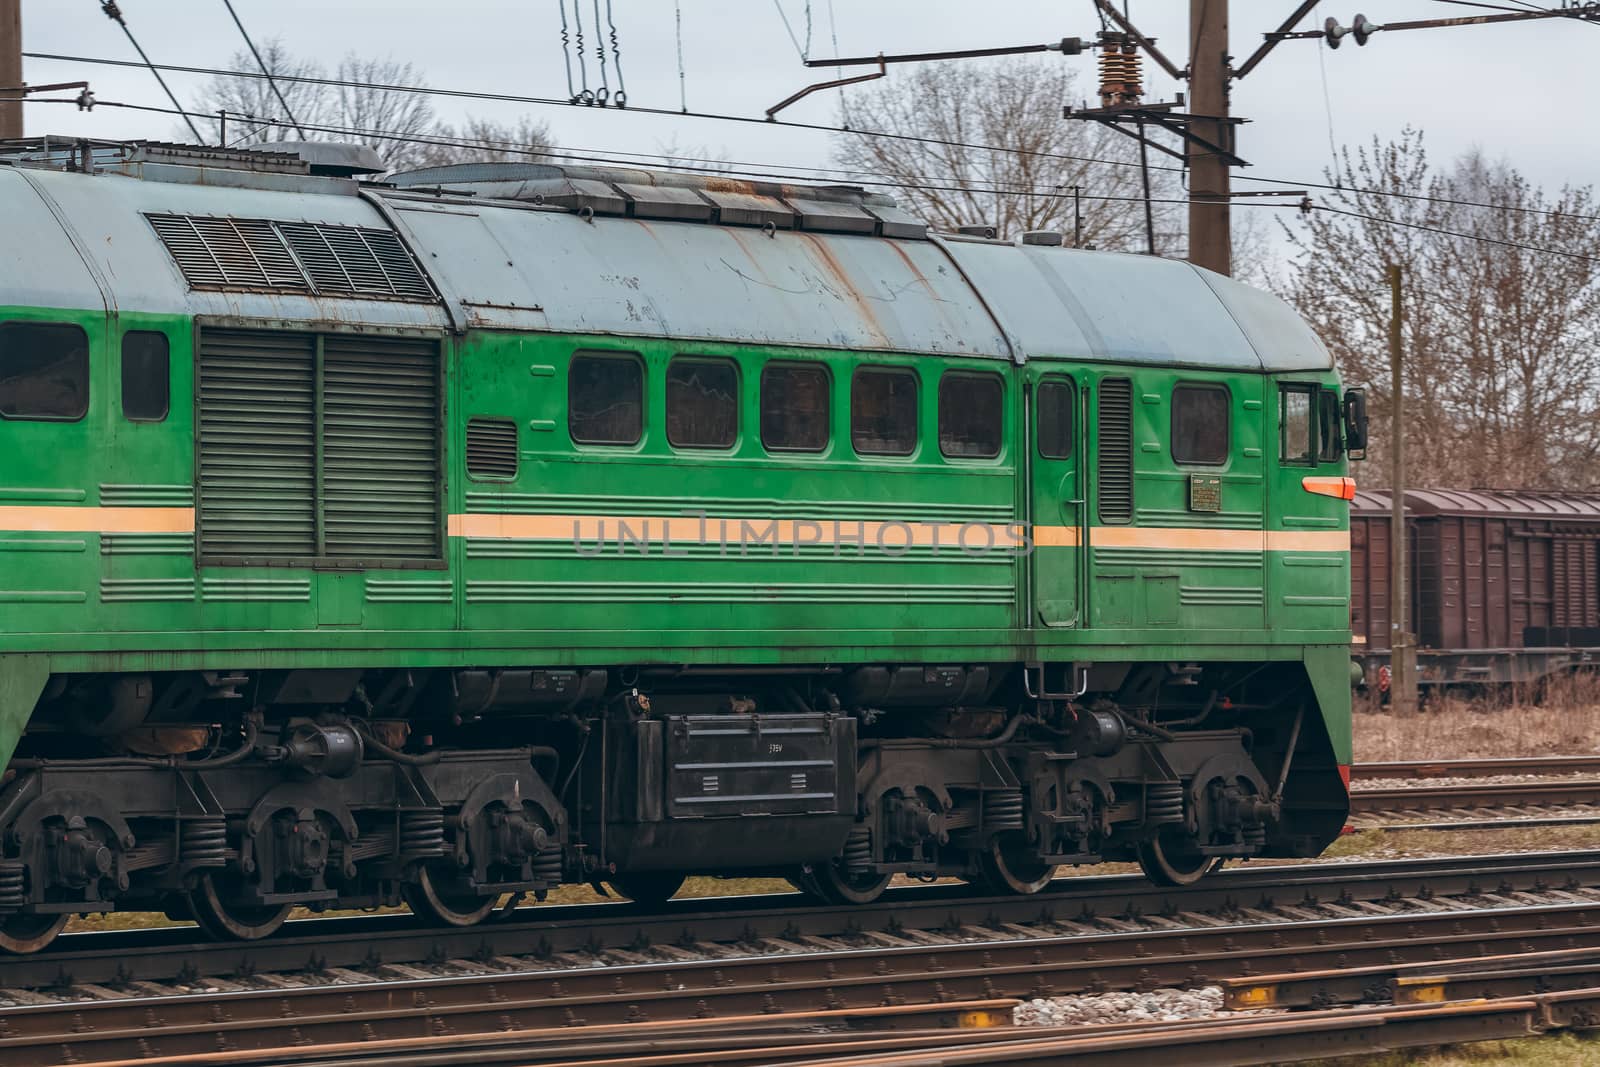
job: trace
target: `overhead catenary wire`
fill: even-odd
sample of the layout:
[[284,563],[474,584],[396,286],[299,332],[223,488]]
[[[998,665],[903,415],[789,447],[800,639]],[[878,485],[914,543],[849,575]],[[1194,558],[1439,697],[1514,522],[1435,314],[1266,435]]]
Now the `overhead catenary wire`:
[[[911,142],[1044,159],[1050,159],[1119,167],[1139,167],[1137,160],[1121,160],[1057,152],[1042,151],[911,134],[818,123],[698,111],[676,111],[664,108],[630,107],[631,113],[680,117]],[[1238,174],[1237,180],[1310,189],[1404,199],[1600,222],[1600,216],[1575,214],[1552,209],[1490,203],[1402,191],[1336,185],[1331,183]],[[362,82],[313,75],[279,75],[280,80],[318,85],[545,106],[567,106],[575,102],[521,94]],[[126,60],[50,53],[24,52],[29,59],[134,68],[147,65]],[[153,70],[223,77],[263,78],[259,73],[179,64],[148,64]],[[1150,164],[1151,170],[1184,173],[1186,168],[1174,165]],[[180,108],[174,114],[189,114]]]
[[[176,109],[182,110],[182,106],[163,77],[158,66],[151,61],[133,34],[115,0],[100,0],[101,11],[120,26],[130,43],[142,59],[142,64],[125,63],[129,66],[144,66],[150,71]],[[204,143],[204,139],[193,120],[186,114],[183,119],[198,143]]]
[[558,5],[560,16],[560,35],[569,99],[576,100],[578,95],[573,79],[571,51],[571,35],[567,16],[565,0],[558,0]]
[[232,0],[223,0],[224,5],[235,23],[248,48],[264,75],[271,90],[288,119],[293,123],[303,138],[305,134],[265,60],[248,33],[234,7]]
[[600,0],[592,0],[596,41],[595,54],[598,62],[599,78],[600,83],[595,93],[595,102],[602,106],[608,102],[610,95],[605,44],[602,34],[602,22],[600,14]]
[[[307,124],[307,129],[318,132],[418,144],[452,147],[482,147],[495,144],[505,153],[615,164],[618,160],[580,154],[580,150],[555,148],[538,149],[495,140],[429,137],[326,124]],[[1597,257],[1397,219],[1391,219],[1330,205],[1313,205],[1312,210],[1325,211],[1377,224],[1425,231],[1455,238],[1600,265]],[[975,192],[996,195],[1017,195],[1016,189],[975,189],[969,184],[946,186],[907,183],[900,180],[856,180],[851,184],[920,189],[924,191]],[[1074,199],[1118,203],[1145,203],[1146,197],[1080,193],[1076,191],[1032,190],[1029,194],[1044,199]],[[97,101],[96,106],[163,114],[210,117],[209,113],[112,101]],[[1233,206],[1302,209],[1300,204],[1277,204],[1245,201]],[[725,166],[703,167],[680,167],[676,169],[693,173],[727,174]],[[238,114],[238,118],[261,125],[287,125],[285,121]],[[1149,198],[1149,203],[1188,204],[1187,198]],[[29,101],[37,103],[78,103],[71,98],[51,98]],[[627,153],[671,160],[678,157],[641,153]],[[775,178],[796,177],[784,174],[768,174]],[[1568,215],[1572,218],[1600,218]]]
[[803,47],[795,32],[787,14],[783,9],[781,0],[773,0],[774,4],[797,54],[804,63],[808,59],[807,48]]
[[[535,148],[504,140],[440,137],[323,123],[307,123],[306,128],[312,132],[441,147],[474,148],[493,147],[508,154],[614,165],[628,161],[615,158],[618,154],[668,160],[685,158],[656,153],[627,153],[557,147]],[[909,188],[937,192],[972,192],[981,194],[1010,196],[1025,193],[1044,199],[1067,200],[1077,196],[1085,201],[1144,203],[1144,196],[1119,196],[1083,193],[1040,188],[1024,189],[1018,187],[985,189],[966,184],[910,183],[888,179],[852,179],[848,184],[890,188]],[[172,108],[111,101],[98,101],[96,106],[163,114],[179,114]],[[729,161],[709,159],[704,167],[674,165],[680,172],[726,175]],[[811,176],[767,169],[746,176],[779,180],[814,180]],[[261,126],[285,126],[287,121],[229,112],[229,117]],[[1299,208],[1295,203],[1253,203],[1255,207]],[[1152,203],[1187,204],[1187,199],[1155,198]],[[214,113],[190,112],[195,115],[209,117]]]
[[608,35],[613,57],[613,63],[616,70],[618,85],[617,90],[613,97],[613,103],[619,107],[625,107],[627,97],[620,53],[619,35],[616,25],[612,7],[612,0],[606,0],[606,14],[608,26]]
[[688,113],[686,85],[686,73],[684,60],[681,0],[674,0],[675,27],[678,76],[680,92],[680,112]]

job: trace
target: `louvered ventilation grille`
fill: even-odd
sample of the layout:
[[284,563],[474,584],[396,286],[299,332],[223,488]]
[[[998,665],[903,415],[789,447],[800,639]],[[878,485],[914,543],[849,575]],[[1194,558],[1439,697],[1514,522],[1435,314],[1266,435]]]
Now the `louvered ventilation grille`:
[[514,479],[518,469],[518,426],[512,419],[478,417],[468,420],[466,446],[467,467],[469,474],[478,477],[497,479]]
[[324,392],[323,481],[325,555],[383,560],[422,560],[440,557],[439,361],[437,343],[421,340],[400,340],[329,336],[324,339],[323,368]]
[[1099,451],[1098,506],[1100,522],[1116,524],[1131,523],[1133,516],[1133,462],[1131,386],[1130,379],[1105,379],[1101,385],[1099,400]]
[[199,393],[199,539],[201,555],[233,557],[295,557],[316,553],[315,497],[315,340],[311,335],[259,332],[206,330],[202,334]]
[[357,227],[250,219],[151,214],[147,218],[194,289],[257,289],[308,292],[324,295],[431,302],[437,299],[432,286],[397,236],[389,231]]

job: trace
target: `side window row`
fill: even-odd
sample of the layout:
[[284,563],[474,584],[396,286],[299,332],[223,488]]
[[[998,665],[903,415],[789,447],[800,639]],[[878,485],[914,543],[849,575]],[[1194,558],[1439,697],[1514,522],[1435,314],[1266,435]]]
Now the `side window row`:
[[[572,441],[585,445],[632,446],[643,438],[645,386],[644,366],[635,356],[619,353],[578,353],[571,362],[568,381],[568,423]],[[740,427],[740,370],[732,360],[681,355],[671,360],[666,371],[666,435],[673,448],[726,450],[737,444]],[[768,452],[822,452],[831,440],[832,375],[820,364],[775,362],[761,369],[759,403],[760,441]],[[918,448],[919,378],[911,368],[884,365],[858,367],[850,383],[851,445],[858,455],[907,456]],[[949,458],[986,459],[1000,455],[1003,430],[1004,383],[997,374],[951,371],[941,377],[938,392],[938,432],[940,451]]]
[[[12,321],[0,324],[0,417],[11,420],[72,422],[80,420],[88,413],[90,390],[89,338],[81,326],[61,323]],[[170,408],[170,347],[166,333],[135,330],[123,334],[121,354],[121,395],[123,414],[128,420],[158,422],[166,419]]]

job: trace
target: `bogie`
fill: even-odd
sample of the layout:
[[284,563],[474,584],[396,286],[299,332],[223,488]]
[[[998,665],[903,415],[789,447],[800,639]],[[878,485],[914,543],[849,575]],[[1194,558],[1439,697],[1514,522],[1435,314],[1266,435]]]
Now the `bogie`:
[[[314,711],[267,707],[211,732],[208,747],[163,760],[135,752],[89,761],[22,759],[0,794],[0,826],[12,855],[0,860],[0,947],[29,952],[48,945],[65,902],[75,910],[163,907],[219,938],[250,940],[272,935],[295,905],[318,909],[404,902],[425,922],[466,927],[486,920],[507,895],[541,898],[560,883],[606,881],[623,897],[649,907],[669,900],[690,873],[788,870],[797,889],[833,904],[863,904],[881,897],[894,878],[965,878],[983,893],[1030,894],[1045,891],[1059,866],[1135,857],[1155,882],[1192,885],[1227,859],[1315,849],[1342,796],[1301,786],[1280,795],[1268,782],[1329,768],[1325,741],[1304,710],[1315,697],[1290,667],[1112,671],[1118,689],[1063,697],[1028,697],[1021,676],[990,664],[964,677],[994,675],[978,691],[990,702],[967,708],[905,707],[891,717],[839,701],[825,673],[772,689],[730,677],[598,687],[556,717],[540,710],[504,718],[493,734],[519,747],[476,747],[485,724],[431,715],[415,704],[410,722],[373,722],[340,702]],[[717,682],[740,686],[755,697],[717,695]]]

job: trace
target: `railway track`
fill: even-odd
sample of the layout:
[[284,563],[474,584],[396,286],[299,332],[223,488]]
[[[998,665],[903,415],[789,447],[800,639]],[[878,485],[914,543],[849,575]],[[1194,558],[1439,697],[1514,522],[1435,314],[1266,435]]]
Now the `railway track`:
[[[796,1013],[857,1012],[883,1006],[946,1005],[1202,982],[1269,972],[1434,963],[1439,958],[1600,949],[1600,928],[1592,917],[1600,897],[1600,853],[1486,857],[1466,867],[1433,861],[1333,864],[1237,872],[1230,885],[1149,897],[1117,878],[1076,879],[1089,884],[1024,902],[1031,915],[964,915],[956,901],[923,902],[920,914],[908,893],[895,906],[899,921],[832,937],[801,933],[712,946],[720,955],[697,958],[683,945],[634,945],[630,964],[605,951],[571,966],[559,952],[542,964],[505,956],[470,962],[484,973],[450,973],[444,958],[407,980],[325,966],[315,973],[239,975],[187,996],[145,981],[109,987],[80,984],[30,993],[29,1003],[0,1012],[0,1060],[12,1067],[58,1062],[104,1063],[127,1057],[182,1062],[183,1056],[241,1055],[299,1046],[319,1050],[343,1043],[456,1039],[505,1032],[602,1033],[600,1028],[700,1020],[733,1030],[741,1019],[781,1020]],[[916,915],[950,917],[919,929],[907,923]],[[835,909],[826,909],[819,929],[833,929]],[[1001,902],[978,900],[974,908],[989,911]],[[1104,895],[1120,881],[1123,895]]]
[[1434,778],[1474,778],[1523,775],[1532,776],[1557,776],[1586,775],[1600,777],[1600,755],[1568,755],[1563,756],[1488,758],[1458,760],[1439,760],[1372,762],[1356,764],[1352,769],[1352,782],[1411,780]]
[[674,900],[654,911],[627,904],[562,905],[518,909],[508,921],[461,929],[423,926],[407,914],[299,920],[265,941],[246,943],[196,941],[192,926],[69,935],[39,955],[0,958],[0,991],[164,983],[175,991],[227,990],[261,975],[300,976],[308,984],[336,970],[389,979],[425,978],[430,967],[447,974],[643,963],[655,958],[684,960],[784,953],[811,947],[837,949],[891,947],[912,931],[944,942],[991,939],[999,927],[1015,937],[1156,929],[1171,915],[1225,916],[1240,908],[1319,900],[1360,902],[1474,895],[1487,889],[1600,888],[1600,851],[1475,856],[1466,867],[1460,857],[1228,868],[1185,890],[1165,889],[1135,875],[1064,877],[1034,897],[985,897],[960,884],[901,887],[868,906],[818,906],[795,893]]
[[1571,755],[1563,756],[1381,762],[1358,764],[1352,768],[1352,827],[1356,829],[1411,830],[1451,830],[1587,824],[1600,821],[1600,756]]

